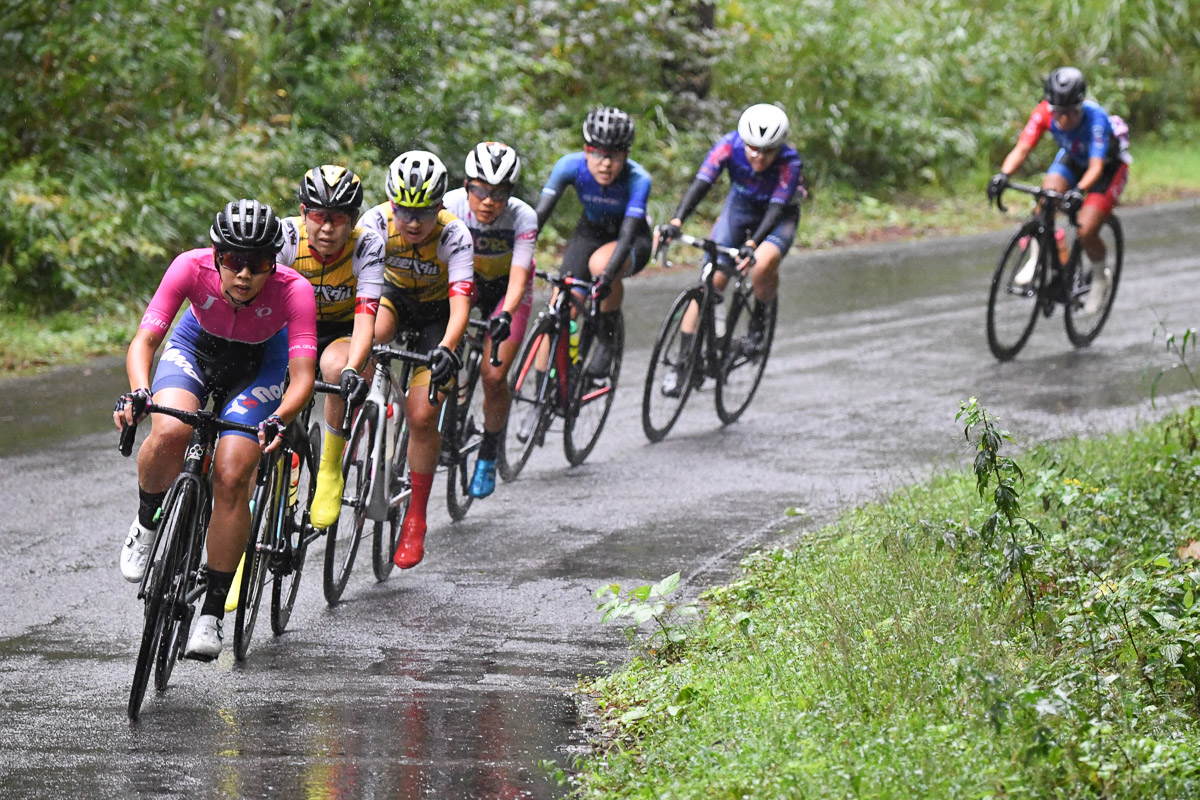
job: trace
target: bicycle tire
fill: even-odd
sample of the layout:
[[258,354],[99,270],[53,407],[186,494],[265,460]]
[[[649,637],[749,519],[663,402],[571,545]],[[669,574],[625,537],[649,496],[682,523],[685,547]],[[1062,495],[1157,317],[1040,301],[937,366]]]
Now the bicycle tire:
[[284,479],[284,473],[279,466],[279,458],[271,457],[266,478],[256,489],[250,532],[245,552],[238,603],[235,615],[233,642],[236,661],[244,661],[248,653],[259,612],[269,569],[270,558],[277,546],[278,528],[281,516],[278,505],[281,492],[280,481]]
[[187,522],[195,486],[187,480],[176,485],[164,506],[165,512],[150,552],[147,569],[152,572],[146,583],[143,630],[127,707],[127,714],[133,722],[138,719],[153,667],[159,651],[170,608],[168,596],[172,583],[171,579],[176,560],[170,557],[174,543],[179,537],[181,522]]
[[454,440],[449,446],[451,461],[447,469],[446,481],[448,513],[453,521],[459,521],[465,517],[474,499],[470,493],[470,485],[483,431],[483,415],[478,388],[480,372],[480,355],[474,351],[468,358],[464,369],[459,376],[461,381],[446,399],[446,421]]
[[615,397],[623,355],[624,333],[623,316],[619,310],[615,315],[611,358],[607,374],[600,378],[589,378],[582,366],[587,363],[588,353],[580,352],[579,368],[571,368],[568,408],[564,424],[563,448],[567,460],[573,467],[582,464],[594,448],[600,436]]
[[[503,439],[503,452],[499,464],[500,475],[507,483],[515,480],[527,462],[538,440],[548,423],[550,404],[553,399],[545,385],[551,373],[549,369],[539,375],[535,368],[537,353],[543,341],[555,346],[555,319],[543,313],[538,318],[522,345],[509,373],[510,394],[512,399]],[[532,434],[522,443],[517,436],[520,427],[531,414],[536,418]]]
[[1028,221],[1019,228],[1008,241],[993,274],[989,293],[986,329],[989,348],[996,359],[1003,362],[1013,359],[1027,343],[1043,305],[1042,291],[1046,270],[1044,252],[1028,285],[1017,285],[1013,278],[1024,265],[1026,248],[1022,244],[1038,237],[1038,221]]
[[[692,287],[681,292],[674,301],[661,325],[653,346],[646,376],[642,401],[642,425],[644,433],[650,442],[659,442],[666,436],[678,419],[693,389],[693,375],[698,363],[700,344],[705,334],[705,320],[701,317],[697,318],[695,331],[688,352],[682,352],[681,328],[684,317],[693,302],[702,310],[704,294],[703,287]],[[677,396],[669,398],[661,388],[661,384],[671,370],[677,373]]]
[[726,334],[720,346],[720,357],[714,397],[717,414],[723,424],[731,424],[738,420],[751,403],[761,382],[772,346],[776,325],[778,302],[773,299],[767,306],[765,324],[760,345],[752,348],[748,340],[752,311],[753,295],[748,291],[732,292],[726,323]]
[[[407,457],[409,433],[405,418],[399,420],[391,467],[391,480],[388,491],[389,508],[386,521],[377,521],[373,532],[372,551],[373,570],[377,581],[382,582],[388,578],[394,567],[394,556],[399,544],[403,520],[407,510],[411,493],[411,480]],[[394,505],[390,501],[406,492],[410,493]]]
[[352,430],[343,458],[343,500],[341,512],[336,523],[327,530],[324,559],[323,590],[327,603],[332,606],[339,601],[349,578],[366,520],[366,512],[375,472],[372,456],[375,436],[377,435],[380,409],[372,402],[366,402],[352,425]]
[[1123,232],[1118,219],[1110,214],[1101,225],[1098,234],[1105,245],[1108,256],[1107,264],[1108,280],[1106,292],[1099,308],[1091,315],[1083,312],[1091,290],[1093,278],[1090,266],[1085,268],[1081,242],[1074,242],[1071,258],[1072,267],[1066,279],[1066,285],[1072,287],[1064,307],[1064,319],[1068,338],[1076,348],[1086,347],[1097,337],[1108,318],[1118,289],[1123,263]]
[[196,495],[199,499],[191,518],[190,534],[185,541],[179,541],[170,557],[173,561],[172,573],[174,577],[171,590],[168,595],[169,607],[163,641],[160,645],[155,666],[155,686],[158,691],[165,690],[177,660],[185,649],[194,611],[187,601],[198,581],[205,538],[202,532],[207,532],[211,507],[211,503],[205,490],[206,484],[201,484]]
[[[285,631],[295,604],[306,558],[308,521],[316,480],[315,444],[319,444],[319,425],[314,424],[313,429],[298,442],[294,454],[293,464],[288,467],[288,507],[283,518],[283,535],[286,540],[280,540],[281,551],[273,554],[270,564],[273,576],[271,603],[271,625],[274,635],[278,636]],[[295,500],[292,496],[292,482],[295,481]]]

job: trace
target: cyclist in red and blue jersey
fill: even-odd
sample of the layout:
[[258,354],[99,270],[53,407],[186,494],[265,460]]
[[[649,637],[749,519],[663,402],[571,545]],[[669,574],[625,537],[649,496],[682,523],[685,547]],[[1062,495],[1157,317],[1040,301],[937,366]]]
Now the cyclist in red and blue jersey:
[[562,274],[593,282],[593,295],[600,303],[597,340],[586,372],[594,376],[604,376],[609,370],[617,315],[623,296],[622,278],[636,274],[645,266],[651,254],[652,236],[647,222],[646,207],[652,180],[644,167],[627,157],[636,131],[631,115],[617,108],[605,107],[589,112],[583,126],[585,151],[566,154],[556,163],[542,191],[536,209],[539,232],[566,188],[572,185],[584,209],[566,246],[561,267]]
[[[740,117],[737,130],[726,134],[711,149],[681,201],[672,220],[659,229],[665,240],[679,235],[682,224],[707,194],[723,169],[729,173],[731,188],[710,237],[723,246],[740,248],[740,259],[736,267],[744,272],[749,267],[756,301],[750,323],[750,336],[762,336],[767,308],[777,295],[779,264],[793,243],[800,215],[800,201],[807,196],[802,173],[803,163],[796,149],[786,143],[790,127],[786,113],[778,106],[763,103],[749,106]],[[677,375],[668,372],[663,389],[669,396],[678,396]],[[682,325],[682,335],[690,335],[695,329],[694,313]],[[723,335],[724,305],[717,305],[718,335]],[[729,280],[723,273],[713,277],[716,288],[721,291]]]
[[[1016,145],[1004,160],[1000,171],[991,180],[988,187],[988,200],[994,200],[1008,183],[1009,178],[1025,161],[1044,133],[1049,132],[1060,148],[1043,181],[1043,188],[1067,194],[1061,205],[1066,213],[1075,213],[1079,236],[1092,267],[1092,286],[1083,313],[1094,313],[1100,308],[1109,277],[1105,245],[1098,234],[1101,225],[1116,205],[1127,181],[1129,164],[1132,160],[1128,151],[1128,128],[1120,117],[1110,115],[1097,103],[1085,99],[1087,88],[1083,73],[1075,67],[1062,67],[1053,71],[1044,81],[1044,99],[1035,108]],[[1014,282],[1027,284],[1032,280],[1037,258],[1035,239],[1028,246],[1031,256],[1014,278]]]
[[[283,242],[282,226],[269,207],[251,199],[231,202],[217,215],[209,234],[212,247],[184,252],[172,262],[148,307],[126,356],[131,391],[118,400],[113,419],[119,430],[145,416],[153,403],[194,412],[214,393],[226,397],[220,418],[258,427],[257,438],[238,432],[222,432],[214,457],[212,509],[207,540],[208,588],[199,616],[188,639],[186,657],[213,660],[222,650],[221,624],[227,594],[250,533],[250,487],[261,454],[278,448],[284,425],[302,412],[314,388],[316,355],[316,311],[312,285],[294,269],[275,263]],[[142,580],[164,496],[180,469],[192,428],[170,416],[158,415],[138,454],[139,510],[123,546],[120,563],[123,576],[132,583]],[[168,340],[151,383],[150,372],[154,355],[184,302],[191,302]]]

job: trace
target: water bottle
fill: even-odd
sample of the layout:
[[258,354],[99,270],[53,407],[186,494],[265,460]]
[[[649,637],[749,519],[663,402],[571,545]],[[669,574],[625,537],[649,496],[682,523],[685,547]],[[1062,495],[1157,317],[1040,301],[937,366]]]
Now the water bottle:
[[393,427],[399,423],[394,419],[398,413],[398,405],[394,402],[389,402],[386,407],[386,418],[382,427],[382,434],[385,438],[385,455],[386,461],[390,463],[393,457],[395,442],[395,437],[391,432]]
[[291,458],[291,467],[289,483],[288,503],[290,507],[296,505],[298,498],[298,488],[300,468],[300,459],[298,453],[293,452]]
[[1069,249],[1066,240],[1066,233],[1064,229],[1056,226],[1055,235],[1060,263],[1065,266],[1069,258]]
[[572,363],[578,363],[579,357],[580,329],[580,325],[578,321],[571,319],[569,325],[569,355]]

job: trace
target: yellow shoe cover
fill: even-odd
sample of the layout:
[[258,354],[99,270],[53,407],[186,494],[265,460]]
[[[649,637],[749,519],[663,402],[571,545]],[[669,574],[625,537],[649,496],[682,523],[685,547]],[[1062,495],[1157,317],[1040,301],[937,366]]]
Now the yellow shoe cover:
[[233,580],[226,598],[224,607],[226,612],[231,612],[236,611],[240,597],[240,587],[245,559],[245,555],[243,554],[236,569]]
[[346,439],[326,431],[310,518],[313,527],[319,529],[326,528],[335,523],[340,515],[344,482],[341,467],[341,461]]

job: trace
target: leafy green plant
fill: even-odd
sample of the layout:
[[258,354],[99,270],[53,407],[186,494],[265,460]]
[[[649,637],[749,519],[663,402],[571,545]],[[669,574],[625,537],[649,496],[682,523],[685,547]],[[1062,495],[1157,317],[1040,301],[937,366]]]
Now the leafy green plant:
[[601,613],[601,623],[628,618],[631,623],[623,629],[631,644],[636,640],[638,631],[646,622],[654,622],[653,627],[644,644],[648,652],[667,653],[687,640],[689,633],[688,623],[698,616],[699,611],[695,603],[677,603],[666,599],[679,588],[680,573],[676,572],[652,585],[645,585],[627,590],[622,596],[622,587],[615,583],[600,587],[593,594],[593,598],[600,602],[596,609]]

